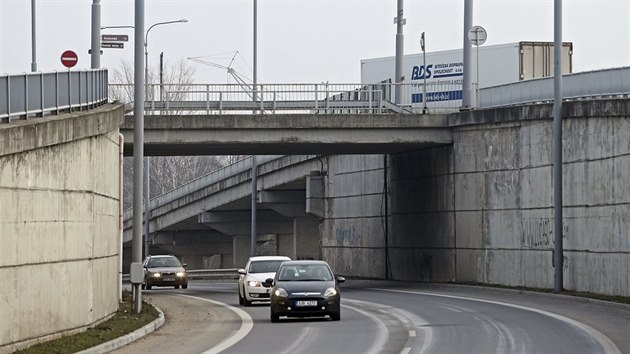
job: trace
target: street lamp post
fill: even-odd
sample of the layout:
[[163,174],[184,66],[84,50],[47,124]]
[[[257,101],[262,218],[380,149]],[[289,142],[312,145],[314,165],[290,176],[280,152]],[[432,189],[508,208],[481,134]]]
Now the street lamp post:
[[[149,256],[149,237],[150,203],[150,157],[144,157],[144,186],[143,191],[145,204],[144,223],[144,233],[145,237],[144,241],[145,256]],[[150,26],[145,33],[144,47],[145,63],[145,74],[144,78],[145,82],[145,100],[149,100],[148,80],[149,74],[148,69],[149,65],[148,60],[148,37],[150,30],[157,26],[178,23],[185,23],[189,21],[186,19],[176,20],[156,23]]]
[[148,99],[148,69],[149,65],[148,60],[148,36],[150,31],[155,27],[161,25],[171,24],[178,23],[185,23],[189,21],[186,19],[181,19],[179,20],[169,21],[163,22],[159,22],[152,25],[148,28],[145,34],[144,48],[145,60],[145,99]]
[[426,114],[427,110],[427,106],[426,104],[427,100],[426,95],[426,89],[427,67],[426,63],[425,40],[425,32],[422,32],[421,37],[421,41],[420,41],[423,54],[423,70],[424,72],[422,76],[423,78],[423,114]]

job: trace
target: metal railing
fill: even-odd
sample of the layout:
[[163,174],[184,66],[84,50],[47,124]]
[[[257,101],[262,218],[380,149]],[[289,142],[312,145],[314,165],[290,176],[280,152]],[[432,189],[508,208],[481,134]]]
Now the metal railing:
[[96,69],[94,70],[26,73],[18,75],[8,75],[0,76],[0,122],[9,122],[14,119],[26,119],[33,116],[40,116],[93,108],[108,102],[108,73],[106,69]]
[[[189,280],[236,280],[239,278],[238,269],[234,268],[228,269],[210,269],[188,270],[186,272]],[[130,274],[123,274],[122,278],[123,282],[130,282]]]
[[[623,96],[627,97],[630,93],[630,67],[622,67],[569,74],[563,75],[563,98],[569,100],[583,98],[593,98]],[[553,101],[554,95],[553,77],[523,81],[481,89],[479,95],[479,108],[487,108],[521,104]]]
[[[320,84],[259,84],[255,89],[237,84],[150,84],[144,110],[149,114],[250,114],[254,112],[266,114],[284,113],[349,114],[422,113],[427,106],[427,111],[434,112],[456,111],[461,104],[461,84],[427,84],[426,104],[423,100],[423,85],[418,83],[410,83],[396,84],[392,83],[362,84],[339,84],[324,83]],[[110,99],[130,103],[133,96],[133,84],[110,84]],[[397,105],[393,103],[393,96],[396,89],[402,90],[403,102]]]

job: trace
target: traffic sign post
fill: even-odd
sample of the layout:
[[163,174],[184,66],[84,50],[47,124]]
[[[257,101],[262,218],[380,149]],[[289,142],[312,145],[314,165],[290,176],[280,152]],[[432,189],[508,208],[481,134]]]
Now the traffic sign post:
[[479,26],[473,26],[468,32],[468,39],[470,43],[476,46],[476,54],[477,58],[476,62],[477,66],[477,78],[476,101],[476,106],[480,105],[479,104],[479,91],[480,87],[479,78],[479,46],[484,44],[487,39],[487,32],[483,27]]
[[67,50],[62,53],[61,58],[61,63],[66,67],[69,69],[75,66],[78,62],[78,58],[77,54],[73,51],[69,50]]

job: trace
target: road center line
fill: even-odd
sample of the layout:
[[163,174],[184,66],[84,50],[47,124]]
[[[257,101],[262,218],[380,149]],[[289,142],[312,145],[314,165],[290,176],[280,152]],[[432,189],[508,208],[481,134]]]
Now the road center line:
[[178,295],[181,296],[191,298],[211,303],[223,307],[236,313],[241,318],[241,326],[235,333],[210,349],[200,354],[216,354],[232,346],[241,340],[250,332],[253,327],[253,320],[249,314],[242,310],[233,306],[220,302],[204,298],[188,295]]
[[[383,321],[376,316],[366,311],[360,309],[356,307],[345,304],[342,304],[343,307],[347,307],[371,319],[377,325],[379,329],[376,336],[374,343],[366,353],[381,353],[385,351],[386,346],[389,332]],[[355,300],[344,299],[345,302],[351,302],[364,303]]]

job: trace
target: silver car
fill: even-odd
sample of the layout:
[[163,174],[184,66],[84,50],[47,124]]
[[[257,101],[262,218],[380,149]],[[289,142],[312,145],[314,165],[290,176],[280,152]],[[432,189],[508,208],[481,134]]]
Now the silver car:
[[264,283],[267,278],[273,278],[277,270],[282,263],[291,259],[285,256],[258,256],[254,257],[250,257],[244,269],[238,269],[239,277],[238,283],[239,305],[249,306],[253,301],[269,301],[270,297],[270,287]]

